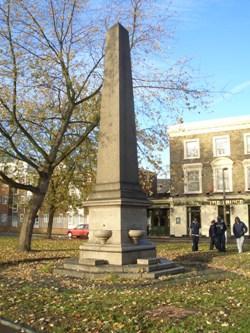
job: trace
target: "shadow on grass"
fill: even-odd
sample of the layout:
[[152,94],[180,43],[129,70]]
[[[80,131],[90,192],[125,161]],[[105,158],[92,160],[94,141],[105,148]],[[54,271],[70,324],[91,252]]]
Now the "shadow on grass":
[[180,264],[181,264],[186,268],[190,270],[194,269],[199,270],[204,270],[209,268],[209,264],[213,261],[214,258],[219,257],[226,257],[233,254],[238,256],[238,253],[231,249],[229,249],[225,252],[219,252],[216,250],[209,251],[205,252],[198,252],[200,251],[187,253],[183,255],[177,256],[174,261],[179,263]]
[[39,262],[46,261],[51,261],[56,260],[69,258],[71,256],[61,256],[47,257],[43,256],[45,257],[33,258],[26,258],[13,260],[3,261],[5,262],[0,262],[0,267],[13,266],[20,265],[18,264],[25,263]]
[[64,248],[56,249],[33,249],[29,252],[32,253],[48,252],[62,252],[77,251],[79,250],[79,246],[78,248],[68,248],[62,249]]

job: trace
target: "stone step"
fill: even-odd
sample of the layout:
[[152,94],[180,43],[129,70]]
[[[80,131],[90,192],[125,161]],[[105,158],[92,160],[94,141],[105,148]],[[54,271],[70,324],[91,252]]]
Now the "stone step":
[[77,260],[72,260],[68,259],[67,261],[66,259],[63,265],[63,268],[67,270],[74,270],[83,272],[96,273],[142,273],[146,271],[145,267],[141,265],[134,264],[119,266],[121,265],[108,265],[110,264],[94,266],[86,265],[81,263]]
[[164,259],[158,260],[158,263],[149,265],[135,264],[126,265],[122,266],[110,265],[109,264],[93,266],[91,265],[86,265],[79,262],[77,258],[72,258],[64,261],[63,268],[67,270],[73,270],[85,272],[96,273],[132,273],[137,273],[152,272],[172,268],[177,266],[174,262]]
[[151,272],[145,273],[145,277],[147,278],[154,279],[159,278],[161,276],[172,275],[182,273],[186,270],[185,269],[183,266],[178,266],[174,267],[167,269],[160,270]]
[[156,270],[169,268],[174,266],[173,262],[172,264],[168,263],[167,264],[163,263],[150,266],[133,264],[129,265],[120,266],[112,265],[108,265],[94,266],[84,265],[78,262],[72,262],[68,261],[63,264],[63,268],[69,270],[74,270],[83,272],[98,273],[136,273],[140,273],[154,271]]
[[[142,278],[155,279],[161,276],[181,273],[185,272],[184,267],[178,265],[174,262],[163,258],[153,258],[153,260],[139,261],[142,264],[116,265],[112,265],[97,261],[87,261],[87,264],[80,263],[78,258],[69,258],[64,261],[63,265],[58,267],[55,272],[61,275],[74,277],[81,278],[85,278],[85,277],[101,279],[109,277],[113,275],[118,276],[125,278]],[[150,265],[145,264],[148,262]]]
[[174,262],[168,261],[166,260],[154,265],[150,265],[145,267],[145,271],[147,272],[160,271],[158,270],[169,269],[177,266],[176,265]]
[[111,272],[112,274],[112,272],[116,273],[117,272],[121,272],[121,266],[109,265],[105,265],[91,266],[82,264],[78,262],[73,262],[67,261],[69,262],[65,262],[63,266],[65,270],[74,270],[83,272],[98,273],[107,272],[105,273]]
[[180,266],[176,267],[175,267],[152,272],[103,272],[79,271],[71,269],[59,268],[59,267],[54,270],[55,273],[62,276],[80,278],[80,279],[87,278],[93,279],[100,280],[106,279],[112,276],[115,276],[123,278],[139,279],[143,278],[144,279],[156,279],[162,276],[171,275],[182,273],[185,271],[184,267]]
[[[148,272],[165,269],[174,267],[177,265],[173,262],[168,260],[158,260],[158,263],[149,265],[135,264],[126,265],[122,266],[122,271],[126,273],[139,273]],[[116,267],[111,265],[110,265],[110,267]]]
[[137,264],[140,265],[153,265],[159,263],[160,263],[161,259],[162,258],[158,258],[154,257],[156,258],[139,259],[137,259]]
[[55,270],[54,268],[54,273],[63,276],[68,277],[72,277],[80,279],[90,278],[91,279],[102,280],[106,278],[108,273],[91,272],[87,271],[81,271],[73,269],[57,268]]
[[89,266],[99,266],[108,264],[107,260],[98,259],[86,258],[81,259],[80,257],[79,262],[79,264],[81,264]]

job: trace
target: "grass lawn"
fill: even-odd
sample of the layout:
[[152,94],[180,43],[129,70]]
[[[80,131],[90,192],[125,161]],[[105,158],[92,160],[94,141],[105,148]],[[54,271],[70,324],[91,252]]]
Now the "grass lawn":
[[53,274],[53,268],[66,257],[77,256],[81,240],[49,240],[41,239],[33,240],[32,244],[33,252],[26,254],[16,252],[17,239],[13,237],[0,237],[0,317],[9,319],[26,325],[40,332],[57,333],[92,332],[157,333],[161,332],[174,333],[197,333],[250,332],[250,243],[245,246],[246,252],[239,255],[236,251],[236,244],[230,244],[226,253],[219,253],[215,251],[208,251],[208,244],[201,244],[199,253],[191,253],[191,242],[162,243],[157,245],[158,256],[176,260],[184,265],[187,269],[186,273],[175,276],[165,277],[158,280],[123,280],[112,276],[104,281],[81,280],[57,276]]

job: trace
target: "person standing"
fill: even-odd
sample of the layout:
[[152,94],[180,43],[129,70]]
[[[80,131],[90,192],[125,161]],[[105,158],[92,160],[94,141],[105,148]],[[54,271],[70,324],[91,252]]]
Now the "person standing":
[[191,223],[190,227],[192,239],[192,251],[198,251],[199,238],[199,234],[200,224],[196,218],[194,218],[194,219]]
[[209,250],[213,250],[215,245],[216,237],[216,231],[215,220],[212,220],[210,226],[209,230],[210,244]]
[[226,251],[225,242],[225,233],[227,229],[226,225],[222,218],[218,216],[217,218],[217,222],[215,224],[216,243],[216,247],[220,252],[224,252]]
[[244,222],[242,222],[238,216],[236,217],[235,218],[235,222],[233,226],[233,232],[236,239],[236,242],[239,254],[240,253],[242,253],[244,240],[244,235],[247,231],[248,229]]

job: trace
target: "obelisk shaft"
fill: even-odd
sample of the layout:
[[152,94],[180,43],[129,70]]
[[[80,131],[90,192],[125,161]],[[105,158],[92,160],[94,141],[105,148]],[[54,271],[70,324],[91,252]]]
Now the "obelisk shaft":
[[97,165],[97,186],[103,184],[112,184],[113,189],[123,189],[123,187],[134,186],[138,186],[138,173],[137,150],[136,132],[133,97],[133,91],[131,70],[130,49],[128,32],[119,24],[116,25],[110,29],[107,35],[105,58],[104,86],[102,94],[102,102],[100,118],[100,134]]

